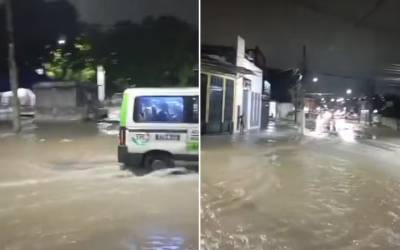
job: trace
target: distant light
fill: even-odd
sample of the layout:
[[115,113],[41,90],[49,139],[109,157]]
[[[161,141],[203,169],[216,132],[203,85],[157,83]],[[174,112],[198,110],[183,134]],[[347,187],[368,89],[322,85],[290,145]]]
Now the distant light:
[[336,99],[336,102],[344,102],[344,98],[342,97],[340,97]]
[[378,113],[378,111],[379,110],[375,109],[374,108],[373,113]]
[[335,99],[333,98],[332,97],[330,101],[332,102],[335,102]]
[[318,82],[319,78],[318,80],[318,77],[315,77],[311,80],[314,82]]
[[352,89],[347,89],[346,91],[346,95],[347,93],[348,95],[352,94]]
[[66,44],[66,40],[65,36],[63,36],[61,37],[57,40],[57,43],[60,45],[65,45]]
[[39,75],[44,75],[44,69],[42,68],[38,68],[34,71]]

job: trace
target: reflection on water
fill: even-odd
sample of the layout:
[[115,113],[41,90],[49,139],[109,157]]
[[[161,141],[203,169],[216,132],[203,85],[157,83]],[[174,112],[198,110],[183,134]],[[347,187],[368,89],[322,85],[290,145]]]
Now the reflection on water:
[[150,236],[147,238],[147,242],[145,244],[141,249],[152,250],[176,250],[183,249],[184,247],[184,240],[182,237],[178,236],[170,237],[166,237],[159,235],[153,235],[155,236]]
[[173,250],[194,249],[198,249],[193,246],[192,248],[191,248],[186,245],[184,237],[178,235],[174,236],[169,236],[162,234],[153,234],[155,235],[150,235],[145,238],[142,243],[139,244],[135,241],[132,240],[128,242],[130,243],[125,244],[127,250]]
[[370,147],[355,143],[344,143],[339,140],[316,139],[308,137],[300,141],[279,141],[271,143],[267,138],[254,138],[253,143],[242,143],[237,140],[233,143],[228,140],[217,137],[207,137],[203,139],[202,168],[202,244],[204,249],[302,249],[306,250],[333,249],[400,249],[400,174],[399,165],[393,152]]

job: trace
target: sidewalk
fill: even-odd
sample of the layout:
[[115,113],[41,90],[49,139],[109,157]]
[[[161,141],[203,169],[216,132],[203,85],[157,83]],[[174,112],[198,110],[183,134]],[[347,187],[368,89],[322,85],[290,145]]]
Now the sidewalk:
[[303,137],[299,134],[298,129],[293,122],[287,121],[271,121],[265,129],[245,131],[245,134],[236,133],[232,134],[216,135],[203,135],[201,143],[202,147],[209,149],[215,147],[228,146],[232,145],[236,143],[249,146],[252,145],[256,145],[266,143],[298,141]]
[[373,142],[381,144],[390,148],[393,148],[400,149],[400,133],[390,128],[384,126],[378,125],[371,126],[363,125],[359,125],[359,130],[361,134],[361,140],[368,140],[371,142]]

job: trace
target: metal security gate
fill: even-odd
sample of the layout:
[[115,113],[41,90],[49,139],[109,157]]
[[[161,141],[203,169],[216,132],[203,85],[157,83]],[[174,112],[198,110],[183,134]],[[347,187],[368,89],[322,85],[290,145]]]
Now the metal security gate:
[[227,132],[232,133],[233,131],[233,113],[234,93],[234,81],[226,78],[225,82],[225,86],[224,91],[225,89],[224,98],[224,119],[222,125],[222,132]]
[[243,92],[243,107],[242,114],[244,127],[245,131],[248,127],[247,126],[247,120],[248,104],[248,97],[249,91],[246,89],[244,89]]
[[209,103],[208,122],[206,128],[206,133],[220,133],[222,125],[223,105],[223,78],[215,76],[210,76],[209,95]]

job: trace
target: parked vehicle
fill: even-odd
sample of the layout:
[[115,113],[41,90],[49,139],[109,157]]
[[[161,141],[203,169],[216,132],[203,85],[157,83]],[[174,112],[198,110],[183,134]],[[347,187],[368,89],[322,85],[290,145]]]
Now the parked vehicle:
[[176,160],[189,161],[198,161],[198,143],[199,137],[198,114],[199,108],[197,88],[133,88],[125,90],[121,107],[121,111],[118,154],[118,161],[127,165],[142,166],[157,169],[169,167],[173,167]]
[[123,97],[123,93],[116,93],[112,95],[110,99],[110,101],[112,105],[116,105],[120,106],[122,102]]
[[347,113],[345,117],[347,120],[359,120],[360,117],[358,116],[360,115],[354,112],[349,112],[351,113]]

